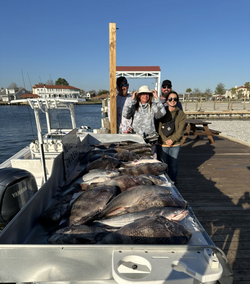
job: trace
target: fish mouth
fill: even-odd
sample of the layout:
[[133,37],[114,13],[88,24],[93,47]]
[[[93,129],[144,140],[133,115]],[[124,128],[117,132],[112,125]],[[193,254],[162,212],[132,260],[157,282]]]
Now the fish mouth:
[[184,219],[185,217],[186,219],[186,217],[189,213],[189,211],[188,210],[184,210],[180,213],[175,215],[171,218],[171,220],[176,221],[180,221]]

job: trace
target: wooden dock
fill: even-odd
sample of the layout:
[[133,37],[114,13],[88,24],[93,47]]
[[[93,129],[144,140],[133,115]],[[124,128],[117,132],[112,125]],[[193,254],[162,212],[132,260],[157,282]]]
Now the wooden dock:
[[246,284],[250,283],[250,147],[216,135],[214,144],[210,144],[206,136],[198,141],[191,137],[188,137],[182,146],[179,157],[179,168],[178,181],[176,186],[182,195],[189,203],[200,222],[216,246],[223,250],[227,257],[234,274],[234,284]]

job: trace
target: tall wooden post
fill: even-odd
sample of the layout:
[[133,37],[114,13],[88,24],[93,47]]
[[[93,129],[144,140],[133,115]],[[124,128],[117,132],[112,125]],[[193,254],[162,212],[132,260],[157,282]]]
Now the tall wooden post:
[[110,130],[113,134],[117,133],[117,115],[116,94],[116,23],[109,23],[109,45],[110,65],[109,69],[110,77]]

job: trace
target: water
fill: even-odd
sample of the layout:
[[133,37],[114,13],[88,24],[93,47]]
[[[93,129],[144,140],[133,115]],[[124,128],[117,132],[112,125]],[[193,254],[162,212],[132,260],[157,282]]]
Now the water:
[[[20,150],[31,143],[33,139],[37,139],[37,132],[34,114],[34,111],[28,106],[6,105],[0,107],[0,164]],[[102,115],[101,110],[101,105],[74,105],[75,113],[76,127],[84,125],[91,127],[91,130],[100,128]],[[69,110],[55,110],[51,112],[51,128],[71,128],[70,114]],[[43,135],[47,133],[45,113],[39,112]]]

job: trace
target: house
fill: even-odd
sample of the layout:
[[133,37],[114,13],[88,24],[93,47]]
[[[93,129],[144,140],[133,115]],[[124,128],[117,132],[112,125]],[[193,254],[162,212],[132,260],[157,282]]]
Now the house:
[[41,97],[42,98],[79,98],[80,93],[80,89],[76,88],[76,87],[60,85],[53,85],[37,84],[32,87],[33,94],[35,94]]
[[3,91],[1,93],[2,101],[6,102],[10,102],[10,101],[19,99],[23,98],[21,96],[26,94],[28,95],[32,94],[31,92],[22,87],[18,87],[20,88],[7,88]]
[[234,99],[247,97],[245,98],[249,99],[250,97],[250,92],[244,85],[239,87],[235,86],[235,88],[234,86],[235,92],[232,92],[232,89],[226,91],[225,97],[228,98],[232,98]]

